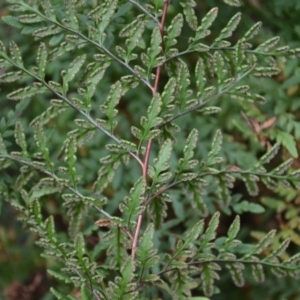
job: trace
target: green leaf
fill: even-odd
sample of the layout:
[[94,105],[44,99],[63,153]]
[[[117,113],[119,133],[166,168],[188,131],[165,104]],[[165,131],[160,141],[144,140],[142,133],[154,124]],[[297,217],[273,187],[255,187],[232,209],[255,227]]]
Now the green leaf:
[[121,286],[122,284],[124,288],[125,287],[127,282],[128,284],[134,277],[134,273],[135,267],[134,262],[132,258],[133,257],[129,257],[123,266],[122,265],[121,271],[122,277],[122,281]]
[[200,214],[200,216],[205,217],[208,215],[208,209],[206,203],[204,201],[203,197],[200,193],[196,191],[191,198],[192,204],[193,207],[197,209],[197,210]]
[[262,165],[270,162],[277,154],[280,148],[280,146],[278,142],[277,144],[273,145],[271,149],[259,159],[259,163]]
[[146,66],[147,66],[149,71],[153,68],[157,66],[158,61],[157,57],[160,53],[162,49],[161,45],[162,41],[162,39],[159,27],[155,27],[152,33],[151,38],[151,47],[147,49],[148,58],[146,62]]
[[234,32],[240,22],[241,18],[241,13],[239,12],[233,16],[229,21],[225,27],[226,28],[223,28],[219,36],[216,38],[214,43],[222,40],[232,36],[233,30]]
[[105,6],[101,15],[100,23],[98,24],[99,32],[99,36],[103,35],[103,34],[105,30],[109,24],[113,15],[114,15],[116,9],[118,5],[118,0],[110,0],[112,1],[107,1],[105,2]]
[[141,213],[144,208],[142,205],[146,188],[146,183],[145,179],[142,175],[135,183],[133,187],[131,188],[130,193],[130,197],[125,196],[124,201],[123,203],[120,203],[119,207],[121,211],[125,214],[126,218],[126,222],[128,226],[132,220],[131,220],[133,216],[135,216]]
[[177,37],[180,35],[183,24],[183,15],[181,14],[177,14],[172,20],[171,24],[170,25],[167,29],[167,35],[165,45],[165,49],[168,50],[174,45],[177,43],[176,37]]
[[258,22],[254,24],[245,34],[242,39],[243,41],[247,41],[251,39],[258,34],[259,31],[262,25],[262,22]]
[[30,86],[23,88],[21,88],[7,95],[7,98],[11,100],[21,100],[27,98],[29,98],[37,94],[42,94],[49,90],[41,84],[39,83],[34,83],[34,85],[30,87]]
[[90,300],[94,299],[91,292],[84,283],[83,285],[82,283],[81,288],[81,300]]
[[68,284],[72,283],[72,282],[69,276],[62,273],[57,272],[53,270],[47,269],[47,272],[52,276],[59,280],[64,282],[64,283]]
[[197,147],[198,137],[198,131],[194,128],[190,133],[188,136],[186,143],[186,144],[183,151],[185,160],[187,161],[193,157],[194,156],[194,152],[193,150]]
[[7,150],[1,134],[0,135],[0,153],[3,154],[7,154]]
[[0,76],[0,82],[12,82],[22,79],[23,71],[18,71],[14,72],[8,72],[1,75]]
[[203,220],[199,220],[190,230],[189,229],[186,235],[185,233],[184,241],[182,242],[177,244],[176,255],[176,256],[181,255],[181,252],[190,247],[194,241],[195,242],[198,239],[200,235],[203,231],[204,226],[204,222]]
[[165,111],[165,109],[169,111],[173,110],[175,107],[175,105],[173,104],[175,97],[176,86],[177,82],[175,77],[171,77],[167,83],[164,88],[164,90],[161,95],[162,107],[162,111]]
[[9,15],[5,15],[7,16],[2,16],[1,19],[3,21],[7,24],[13,27],[18,29],[22,29],[24,26],[17,17]]
[[34,138],[36,142],[37,147],[42,151],[43,158],[45,159],[49,166],[51,163],[49,152],[47,145],[47,142],[45,134],[42,126],[40,125],[37,126],[35,126],[34,133]]
[[57,291],[57,290],[52,287],[51,286],[50,290],[53,295],[59,300],[64,300],[66,299],[66,295],[62,294],[62,293]]
[[30,24],[38,23],[43,21],[44,19],[40,16],[36,14],[23,14],[25,15],[20,15],[18,18],[21,23]]
[[242,178],[245,182],[247,190],[250,196],[254,196],[258,195],[259,189],[257,183],[259,180],[260,179],[256,176],[251,174],[249,175],[242,174]]
[[22,67],[24,66],[20,50],[17,45],[14,41],[11,41],[9,44],[9,49],[12,59],[17,65]]
[[62,70],[63,84],[65,93],[68,89],[68,82],[72,81],[76,75],[83,65],[86,59],[86,54],[83,54],[83,55],[76,57],[71,63],[67,71]]
[[157,197],[151,201],[149,205],[147,206],[149,214],[154,223],[155,227],[155,228],[159,228],[162,226],[163,222],[163,221],[167,216],[167,208],[168,210],[167,202],[169,202],[169,197],[164,192],[163,194],[158,197]]
[[265,53],[269,52],[274,49],[279,42],[280,41],[280,37],[276,36],[269,39],[260,45],[255,49],[255,52],[260,52]]
[[47,59],[48,55],[46,47],[44,43],[40,43],[40,45],[38,51],[37,58],[38,70],[38,74],[43,81],[45,76],[45,71],[47,63]]
[[16,143],[21,147],[23,154],[28,155],[27,148],[27,144],[25,135],[24,130],[24,128],[21,122],[17,121],[15,127],[15,133],[14,135]]
[[212,296],[214,291],[214,281],[215,279],[219,280],[220,278],[217,272],[215,272],[215,270],[219,271],[221,269],[219,265],[215,263],[204,263],[200,268],[202,269],[201,276],[201,282],[202,280],[204,294],[207,296]]
[[256,67],[253,74],[258,77],[271,77],[279,74],[280,70],[276,67]]
[[223,2],[231,6],[233,6],[238,7],[242,5],[240,1],[241,0],[223,0]]
[[50,2],[50,0],[43,0],[41,3],[42,6],[46,16],[48,16],[46,17],[53,21],[57,21],[56,20],[55,12]]
[[247,212],[253,213],[257,214],[265,212],[265,211],[264,207],[257,203],[251,203],[247,201],[241,201],[240,203],[234,204],[233,209],[236,213],[241,214]]
[[289,245],[291,241],[291,239],[289,238],[287,238],[278,246],[263,260],[268,262],[269,261],[271,262],[275,259],[273,258],[279,257],[285,252]]
[[52,26],[40,28],[34,31],[33,34],[36,37],[43,38],[51,35],[55,35],[61,32],[62,32],[62,28],[55,25],[50,25]]
[[298,152],[295,140],[293,136],[289,133],[279,130],[277,132],[276,138],[276,142],[283,145],[295,159],[296,158],[298,157]]
[[84,238],[82,233],[78,233],[75,238],[74,241],[76,252],[77,256],[81,261],[85,253],[85,245]]
[[239,231],[240,227],[240,217],[237,215],[231,225],[227,233],[228,238],[231,240],[233,240],[237,235]]
[[272,241],[276,233],[276,230],[272,230],[267,234],[260,240],[258,244],[256,244],[254,248],[250,253],[245,256],[247,257],[254,254],[260,254],[263,250],[267,248]]
[[205,115],[211,114],[215,114],[221,112],[221,107],[211,106],[207,107],[205,107],[201,109],[200,109],[196,111]]
[[253,277],[254,278],[256,282],[261,283],[265,281],[265,275],[263,271],[263,268],[261,264],[251,264],[252,273]]
[[70,218],[68,232],[71,238],[74,238],[78,232],[83,218],[86,214],[88,208],[86,204],[81,201],[77,202],[67,202],[63,204],[68,208],[67,214]]
[[[156,255],[157,251],[158,250],[154,248],[153,240],[154,232],[154,227],[152,223],[150,223],[145,230],[142,236],[141,237],[138,245],[137,254],[139,265],[142,269],[142,274],[144,273],[146,269],[150,268],[156,265],[159,259],[159,255]],[[142,276],[141,280],[144,280]]]
[[210,34],[210,30],[208,30],[211,26],[213,22],[214,22],[217,16],[218,12],[218,7],[214,7],[209,11],[203,19],[202,18],[201,24],[196,30],[195,41],[199,40],[204,38]]
[[206,84],[207,80],[206,76],[204,63],[203,59],[199,58],[196,65],[195,70],[196,79],[196,83],[198,90],[197,96],[199,97],[203,92],[203,90]]
[[31,127],[38,127],[42,126],[46,124],[55,117],[57,116],[66,110],[66,108],[69,108],[69,105],[67,104],[62,100],[60,100],[52,99],[51,101],[50,99],[51,105],[46,111],[45,111],[34,119],[32,121],[30,124]]
[[86,90],[85,97],[90,100],[95,93],[97,85],[103,77],[107,68],[111,65],[109,61],[104,61],[104,62],[92,64],[87,65],[87,67],[85,72],[80,80],[82,86],[86,87]]
[[270,172],[273,174],[277,174],[280,175],[285,173],[288,169],[289,170],[292,165],[294,161],[294,159],[293,158],[289,158],[274,169]]
[[244,277],[242,272],[244,268],[244,266],[243,264],[238,262],[232,263],[227,262],[226,267],[229,271],[232,279],[235,285],[239,287],[241,287],[244,285],[245,281]]
[[216,212],[212,217],[204,234],[202,234],[200,244],[200,249],[205,249],[208,247],[208,243],[216,237],[216,230],[219,224],[219,220],[220,214],[219,212]]
[[46,219],[45,224],[47,232],[47,236],[50,241],[54,241],[56,240],[55,237],[55,233],[54,220],[53,216],[51,216]]
[[145,27],[145,22],[143,19],[143,15],[140,15],[131,23],[123,28],[120,33],[120,37],[128,37],[130,38],[126,39],[125,43],[127,50],[127,58],[129,59],[132,52],[135,47],[138,46],[140,40],[144,31]]
[[31,213],[33,214],[35,219],[39,225],[42,224],[43,221],[42,220],[41,207],[38,200],[37,201],[36,199],[31,202]]
[[79,27],[78,25],[78,21],[76,15],[75,7],[73,1],[67,0],[64,1],[65,7],[65,11],[68,18],[69,24],[68,24],[73,30],[78,31]]
[[162,144],[158,155],[158,158],[154,159],[155,177],[155,179],[159,180],[159,177],[160,173],[166,171],[170,166],[169,160],[171,156],[173,143],[172,142],[172,141],[168,139]]
[[99,106],[100,110],[108,116],[109,122],[110,131],[113,132],[114,127],[117,125],[115,118],[118,112],[115,108],[118,104],[121,98],[121,97],[124,93],[125,92],[122,87],[122,83],[118,80],[116,83],[111,86],[109,94],[104,104],[104,105]]
[[185,18],[189,26],[194,30],[196,30],[198,25],[197,17],[196,17],[194,8],[196,5],[194,1],[190,1],[186,2],[187,1],[181,1],[181,5],[185,8],[183,10],[185,17]]
[[68,163],[68,172],[69,174],[72,178],[74,185],[75,183],[76,171],[75,167],[75,163],[77,159],[76,155],[77,149],[77,142],[75,137],[73,136],[71,136],[68,140],[66,145],[65,154],[66,155],[64,160]]
[[207,164],[209,165],[210,163],[214,161],[215,160],[211,160],[220,152],[222,143],[222,134],[221,130],[218,130],[215,135],[212,143],[211,150],[208,154]]

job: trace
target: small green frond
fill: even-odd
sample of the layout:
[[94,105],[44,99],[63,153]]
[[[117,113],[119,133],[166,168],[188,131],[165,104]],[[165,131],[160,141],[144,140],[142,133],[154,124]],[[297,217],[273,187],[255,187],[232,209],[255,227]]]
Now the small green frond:
[[47,272],[48,273],[52,276],[61,281],[67,284],[73,283],[72,282],[69,276],[68,276],[63,273],[58,272],[53,270],[48,269]]
[[263,268],[264,267],[260,264],[251,264],[252,274],[252,275],[256,282],[261,283],[265,281],[265,276]]
[[262,22],[258,22],[254,24],[245,34],[242,39],[243,41],[247,41],[251,39],[256,36],[261,28],[262,24]]
[[44,19],[40,16],[36,14],[23,14],[25,15],[20,15],[18,18],[21,23],[30,24],[38,23],[44,21]]
[[63,80],[63,88],[65,94],[68,90],[68,83],[73,80],[75,76],[79,71],[82,67],[86,59],[86,54],[83,54],[83,55],[76,57],[71,63],[66,71],[64,69],[61,73]]
[[221,270],[221,268],[218,264],[214,263],[203,263],[200,268],[201,273],[201,277],[204,294],[209,297],[210,296],[212,296],[214,292],[214,282],[215,280],[219,280],[220,278],[217,272],[215,272]]
[[27,148],[27,144],[25,135],[24,130],[24,128],[21,122],[16,122],[15,129],[15,135],[14,133],[16,143],[20,146],[23,152],[23,154],[27,156],[28,155]]
[[241,0],[223,0],[223,2],[231,6],[233,6],[238,7],[242,5],[240,1]]
[[52,287],[51,286],[50,290],[53,295],[59,300],[63,300],[67,299],[65,294],[62,293],[58,291]]
[[16,43],[13,41],[12,40],[9,44],[9,49],[12,60],[19,66],[22,67],[24,66],[23,61],[20,50]]
[[277,142],[277,144],[273,145],[273,147],[265,154],[259,159],[260,164],[262,165],[270,162],[277,154],[280,148],[280,146]]
[[194,7],[196,6],[194,1],[188,1],[190,2],[183,1],[182,0],[180,4],[183,6],[183,12],[185,16],[186,21],[190,27],[194,30],[196,30],[198,25],[197,16],[196,18]]
[[92,292],[87,288],[86,284],[82,284],[81,287],[80,291],[81,293],[81,299],[84,300],[91,300],[93,299]]
[[208,30],[211,26],[215,20],[218,14],[218,9],[217,7],[213,7],[206,15],[203,19],[202,18],[201,24],[196,30],[195,41],[197,41],[204,38],[210,34],[210,30]]
[[240,227],[240,219],[239,215],[237,215],[229,228],[228,232],[227,233],[228,239],[233,240],[237,235],[239,231]]
[[160,228],[162,225],[164,220],[167,216],[167,211],[168,207],[167,206],[167,202],[169,202],[169,196],[165,194],[162,194],[151,201],[149,205],[147,207],[148,213],[150,216],[155,226],[155,228]]
[[48,217],[45,221],[45,225],[47,232],[47,236],[49,240],[49,241],[54,242],[56,241],[55,237],[55,233],[54,220],[53,216]]
[[42,38],[53,35],[55,35],[63,31],[62,28],[59,27],[55,25],[50,25],[52,26],[40,28],[34,31],[33,34],[35,37]]
[[238,262],[233,262],[235,263],[228,263],[226,264],[226,268],[229,270],[231,277],[233,281],[236,286],[240,287],[244,286],[245,282],[245,280],[243,274],[244,265],[243,264]]
[[10,82],[14,82],[18,80],[22,79],[22,75],[24,74],[23,71],[18,71],[14,72],[8,72],[1,75],[0,76],[0,82],[4,82],[6,83]]
[[152,223],[150,223],[145,230],[143,234],[140,239],[139,244],[137,251],[138,264],[141,269],[141,281],[147,274],[148,273],[144,271],[156,265],[160,257],[156,255],[157,251],[158,250],[154,248],[153,240],[154,232],[154,227]]
[[236,14],[230,19],[230,20],[227,24],[222,30],[220,34],[215,40],[215,42],[217,42],[232,36],[233,33],[236,29],[241,20],[241,14],[240,12]]
[[129,225],[132,220],[133,216],[136,216],[142,212],[145,208],[142,204],[143,200],[144,200],[146,187],[146,182],[144,177],[140,177],[135,183],[133,187],[131,188],[130,192],[130,196],[125,196],[124,201],[125,202],[120,203],[119,207],[121,212],[125,215],[125,220],[128,227]]
[[84,237],[82,233],[79,233],[75,236],[74,241],[74,247],[76,251],[77,257],[81,260],[82,260],[85,253],[85,246]]
[[38,94],[42,94],[49,90],[40,83],[35,82],[33,85],[34,86],[30,86],[23,88],[21,88],[7,95],[7,98],[11,100],[21,100],[26,98],[30,98],[35,95]]
[[274,50],[275,46],[279,43],[280,39],[281,38],[277,36],[269,39],[260,45],[255,49],[255,52],[266,53],[271,51]]
[[172,46],[174,46],[177,42],[176,38],[180,35],[182,29],[183,23],[183,15],[181,14],[177,14],[172,20],[171,24],[170,25],[167,29],[167,33],[166,31],[167,36],[164,38],[166,39],[165,44],[165,48],[167,52]]
[[162,174],[162,172],[165,172],[168,168],[169,170],[170,165],[169,161],[171,156],[173,143],[172,142],[171,140],[166,140],[161,146],[159,153],[158,152],[158,157],[154,159],[155,178],[154,179],[158,182],[160,181]]
[[263,250],[267,248],[272,241],[276,233],[276,230],[272,230],[262,238],[259,242],[259,243],[254,246],[253,250],[248,254],[244,256],[246,257],[250,257],[250,255],[256,254],[260,254]]
[[9,15],[5,15],[7,16],[2,16],[1,19],[3,21],[7,24],[13,27],[18,29],[22,29],[24,26],[21,21],[17,17]]
[[68,18],[68,24],[73,30],[78,31],[79,27],[78,25],[78,21],[76,15],[75,5],[74,5],[73,1],[69,0],[64,0],[65,7],[65,11]]
[[206,164],[209,165],[214,163],[214,159],[219,152],[220,152],[222,143],[222,132],[219,130],[218,130],[215,135],[212,143],[210,152],[208,154],[208,158]]
[[219,224],[219,220],[220,214],[219,212],[216,212],[212,217],[210,221],[204,234],[202,234],[200,241],[200,248],[201,250],[209,248],[209,242],[215,239],[216,235],[216,230]]
[[55,12],[51,4],[50,0],[43,0],[41,3],[42,6],[45,13],[46,17],[53,21],[57,21],[56,20]]

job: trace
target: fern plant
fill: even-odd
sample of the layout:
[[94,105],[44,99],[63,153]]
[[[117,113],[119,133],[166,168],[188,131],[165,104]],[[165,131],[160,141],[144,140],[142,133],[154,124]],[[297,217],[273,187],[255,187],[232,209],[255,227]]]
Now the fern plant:
[[[149,299],[160,297],[164,299],[198,299],[202,295],[209,297],[218,292],[217,283],[221,270],[226,270],[237,287],[245,285],[244,269],[250,268],[254,279],[259,283],[265,280],[265,269],[271,270],[276,277],[289,276],[298,278],[300,253],[283,256],[290,242],[288,237],[274,247],[272,243],[275,229],[265,234],[257,244],[248,244],[238,239],[241,211],[261,212],[262,207],[246,201],[233,194],[232,189],[236,180],[244,181],[250,196],[259,194],[259,181],[272,191],[279,186],[299,188],[299,170],[291,170],[292,158],[270,170],[267,164],[278,154],[279,144],[271,145],[266,153],[248,168],[228,165],[221,154],[223,134],[221,129],[215,132],[208,151],[203,153],[201,146],[204,141],[198,139],[201,128],[194,128],[187,115],[209,120],[223,108],[214,105],[215,100],[262,103],[265,97],[251,91],[244,81],[248,76],[267,77],[278,73],[277,60],[299,56],[300,50],[279,45],[279,37],[274,37],[255,47],[250,43],[262,25],[258,22],[233,44],[231,38],[241,19],[241,13],[235,14],[221,31],[210,38],[210,29],[218,14],[218,7],[212,8],[200,21],[195,12],[196,2],[192,0],[179,1],[183,11],[172,16],[172,1],[153,0],[143,4],[134,0],[106,0],[97,5],[92,1],[76,0],[7,0],[11,14],[1,18],[4,22],[34,37],[36,42],[36,61],[33,66],[25,66],[19,46],[13,41],[0,44],[1,82],[20,82],[20,86],[6,96],[11,100],[20,101],[19,110],[28,105],[28,101],[47,101],[48,108],[32,120],[29,128],[19,118],[14,118],[14,145],[11,139],[0,138],[1,169],[3,173],[17,165],[20,171],[18,177],[6,174],[1,184],[1,192],[4,198],[22,213],[22,221],[39,236],[38,245],[44,249],[43,256],[56,260],[58,264],[48,270],[49,274],[71,287],[80,288],[80,299]],[[52,194],[57,198],[67,216],[68,233],[56,229],[54,215],[44,215],[43,202]],[[69,115],[73,122],[65,125],[68,131],[58,151],[51,146],[51,121],[65,118]],[[97,169],[97,173],[86,174],[84,156],[80,154],[84,147],[95,147],[93,170]],[[237,214],[226,234],[217,236],[221,212]],[[64,56],[70,59],[67,66],[63,63],[59,74],[48,72],[53,61],[63,61]],[[57,299],[77,299],[71,294],[52,288],[52,292]],[[185,62],[186,55],[194,55],[198,58],[193,70]],[[97,246],[88,245],[87,237],[91,233],[99,239]],[[182,42],[178,43],[183,26],[191,35]],[[177,217],[183,221],[185,229],[181,232],[176,231]],[[225,0],[228,5],[240,6],[239,0]],[[20,87],[26,78],[26,87]]]

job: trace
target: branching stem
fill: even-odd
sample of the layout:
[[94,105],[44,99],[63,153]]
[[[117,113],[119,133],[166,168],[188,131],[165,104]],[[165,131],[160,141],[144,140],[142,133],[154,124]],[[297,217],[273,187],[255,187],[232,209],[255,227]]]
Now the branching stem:
[[[143,217],[143,213],[138,216],[137,224],[135,230],[132,246],[132,258],[135,259],[136,253],[136,248],[138,243],[139,235],[141,229]],[[149,160],[152,146],[152,139],[150,139],[147,144],[145,153],[144,160],[142,167],[142,174],[145,179],[147,178],[148,168],[149,164]],[[159,27],[161,35],[163,38],[164,30],[164,26],[167,12],[170,1],[168,0],[166,2],[165,0],[162,16],[160,24],[159,22]],[[152,88],[152,92],[153,96],[157,93],[160,77],[161,71],[162,66],[161,65],[157,67],[154,85]]]

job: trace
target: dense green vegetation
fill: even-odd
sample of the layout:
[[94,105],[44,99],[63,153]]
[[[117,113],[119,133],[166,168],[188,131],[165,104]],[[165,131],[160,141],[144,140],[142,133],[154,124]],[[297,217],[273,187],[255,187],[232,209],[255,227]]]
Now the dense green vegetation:
[[[300,63],[290,49],[300,48],[299,0],[244,0],[241,6],[229,5],[239,3],[235,0],[171,1],[168,6],[163,0],[143,1],[77,1],[49,0],[41,6],[34,6],[41,1],[12,1],[0,4],[0,38],[4,46],[0,45],[0,107],[0,156],[1,160],[0,187],[0,290],[7,299],[55,299],[53,292],[60,299],[199,299],[258,299],[291,300],[300,299],[300,291],[298,282],[300,242],[299,148],[300,134]],[[139,230],[136,248],[132,245]],[[32,15],[37,8],[41,15]],[[137,221],[143,216],[140,229]],[[158,25],[164,27],[163,34]]]

